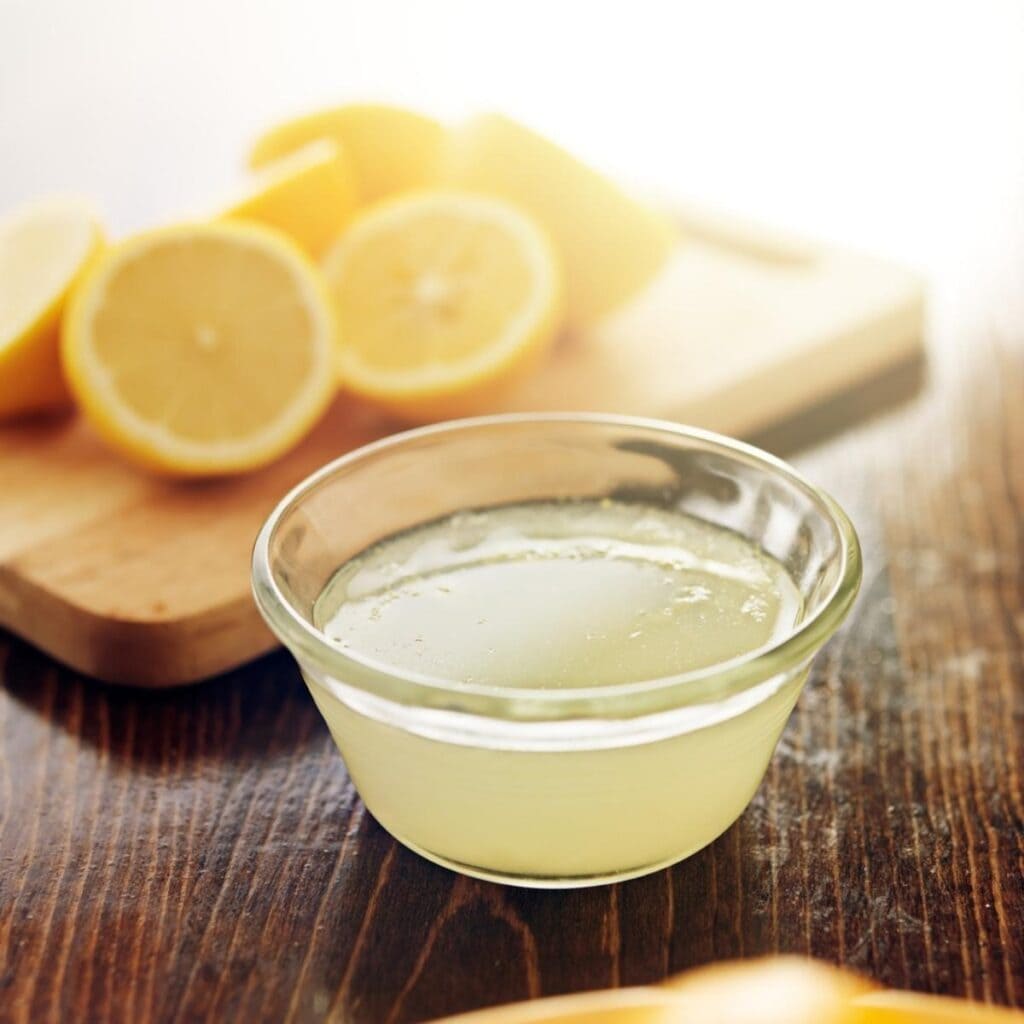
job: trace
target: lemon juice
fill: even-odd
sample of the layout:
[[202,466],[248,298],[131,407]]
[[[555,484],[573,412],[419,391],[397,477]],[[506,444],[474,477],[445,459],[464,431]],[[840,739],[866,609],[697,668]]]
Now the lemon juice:
[[[783,565],[734,532],[677,511],[607,500],[538,502],[462,512],[383,539],[347,562],[333,575],[313,608],[314,623],[337,649],[355,660],[445,686],[484,688],[512,697],[525,691],[596,692],[656,682],[727,662],[787,637],[801,617],[801,594]],[[497,734],[454,710],[405,721],[401,710],[338,683],[310,687],[368,807],[392,834],[427,856],[470,873],[538,884],[578,884],[641,873],[702,848],[737,818],[754,793],[807,672],[806,665],[735,695],[617,723],[589,722],[586,731],[574,736],[572,722],[550,722]]]
[[799,592],[780,565],[733,533],[676,513],[607,501],[518,505],[457,515],[387,539],[345,565],[326,588],[313,615],[318,626],[339,646],[397,669],[455,681],[530,688],[602,686],[658,678],[715,664],[757,648],[790,631],[800,610]]

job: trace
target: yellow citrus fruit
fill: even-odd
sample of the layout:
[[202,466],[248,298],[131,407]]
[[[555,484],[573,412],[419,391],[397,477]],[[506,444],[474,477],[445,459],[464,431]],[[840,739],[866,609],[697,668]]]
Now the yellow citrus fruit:
[[685,972],[657,988],[641,987],[582,993],[498,1006],[445,1019],[434,1024],[1004,1024],[1024,1019],[1020,1011],[915,993],[878,989],[859,976],[799,956],[775,956],[756,960],[719,963]]
[[245,470],[268,462],[295,444],[326,408],[334,389],[333,364],[336,323],[316,266],[287,236],[254,224],[217,222],[174,226],[140,234],[109,249],[96,263],[73,295],[65,314],[62,353],[68,381],[85,414],[104,438],[126,456],[156,471],[182,475],[211,475]]
[[248,158],[251,168],[259,168],[313,140],[327,138],[336,141],[350,157],[354,168],[361,202],[374,202],[393,194],[430,184],[436,178],[437,164],[444,137],[444,130],[437,121],[409,110],[380,104],[352,104],[312,113],[281,124],[270,129],[255,142]]
[[927,995],[911,992],[884,990],[863,995],[854,1001],[854,1024],[1011,1024],[1024,1022],[1024,1012],[965,1000]]
[[59,352],[59,324],[65,301],[75,281],[102,247],[102,232],[94,215],[86,205],[72,200],[50,200],[27,205],[0,221],[0,418],[66,405],[70,397],[61,372]]
[[661,268],[676,242],[676,233],[669,221],[631,197],[617,186],[550,141],[508,118],[494,114],[479,116],[453,131],[446,144],[441,173],[443,182],[457,188],[484,192],[505,198],[527,211],[546,229],[562,254],[566,275],[568,320],[576,326],[593,322],[639,292]]
[[256,221],[285,232],[310,254],[317,256],[335,239],[352,216],[357,205],[355,175],[349,159],[343,149],[331,140],[322,139],[303,146],[261,169],[250,190],[222,213],[225,218]]
[[712,1024],[709,1020],[688,1017],[682,1013],[680,999],[663,989],[637,987],[564,995],[493,1007],[433,1022],[436,1024],[692,1024]]
[[851,1006],[851,1000],[872,988],[871,984],[858,976],[816,961],[794,956],[776,956],[759,959],[718,963],[684,973],[666,983],[681,999],[686,1012],[681,1021],[734,1021],[746,1024],[853,1024],[857,1019]]
[[326,256],[323,266],[339,320],[339,369],[342,382],[351,389],[411,418],[447,417],[478,409],[489,401],[493,389],[529,366],[554,338],[561,323],[561,274],[556,254],[544,232],[527,215],[497,199],[469,194],[427,191],[408,195],[377,206],[358,217]]

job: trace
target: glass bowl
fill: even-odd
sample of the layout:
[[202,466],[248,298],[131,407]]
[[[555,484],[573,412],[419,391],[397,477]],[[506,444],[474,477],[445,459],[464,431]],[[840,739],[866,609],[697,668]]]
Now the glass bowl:
[[[434,862],[473,876],[531,887],[569,887],[608,883],[658,870],[706,846],[734,822],[752,799],[817,652],[842,623],[862,579],[860,551],[852,524],[836,503],[780,460],[745,444],[712,433],[664,422],[603,415],[548,414],[498,416],[451,422],[399,434],[347,454],[311,475],[280,502],[259,533],[253,557],[253,588],[260,612],[297,661],[368,809],[395,838]],[[680,511],[738,533],[783,564],[803,597],[803,612],[792,630],[772,644],[722,664],[665,678],[581,689],[512,688],[432,678],[375,663],[332,644],[313,622],[313,604],[339,566],[384,537],[457,512],[546,499],[606,498]]]

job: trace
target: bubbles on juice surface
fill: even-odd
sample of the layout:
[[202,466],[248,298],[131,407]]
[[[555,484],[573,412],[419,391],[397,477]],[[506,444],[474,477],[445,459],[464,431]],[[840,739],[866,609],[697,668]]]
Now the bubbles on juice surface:
[[329,638],[348,652],[391,668],[458,682],[537,688],[598,686],[660,678],[730,660],[779,638],[790,630],[800,614],[799,593],[781,565],[736,534],[677,512],[607,500],[533,503],[458,514],[382,540],[341,567],[317,600],[313,619]]

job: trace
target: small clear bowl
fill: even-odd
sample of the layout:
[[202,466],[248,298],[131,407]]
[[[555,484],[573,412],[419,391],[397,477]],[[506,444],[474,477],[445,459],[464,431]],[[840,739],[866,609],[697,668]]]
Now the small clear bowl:
[[[268,625],[295,656],[367,808],[396,839],[435,862],[467,874],[511,884],[557,888],[602,884],[656,871],[705,847],[739,817],[758,787],[815,654],[837,629],[855,598],[861,579],[861,556],[853,526],[836,503],[781,461],[750,446],[707,432],[664,422],[600,415],[548,414],[486,417],[426,427],[373,443],[331,462],[295,488],[272,513],[255,542],[252,587]],[[605,498],[681,511],[747,537],[784,565],[803,597],[803,615],[788,635],[773,644],[717,666],[653,680],[581,689],[510,688],[436,679],[390,668],[334,646],[313,623],[313,604],[340,565],[387,535],[463,510],[546,499]]]

